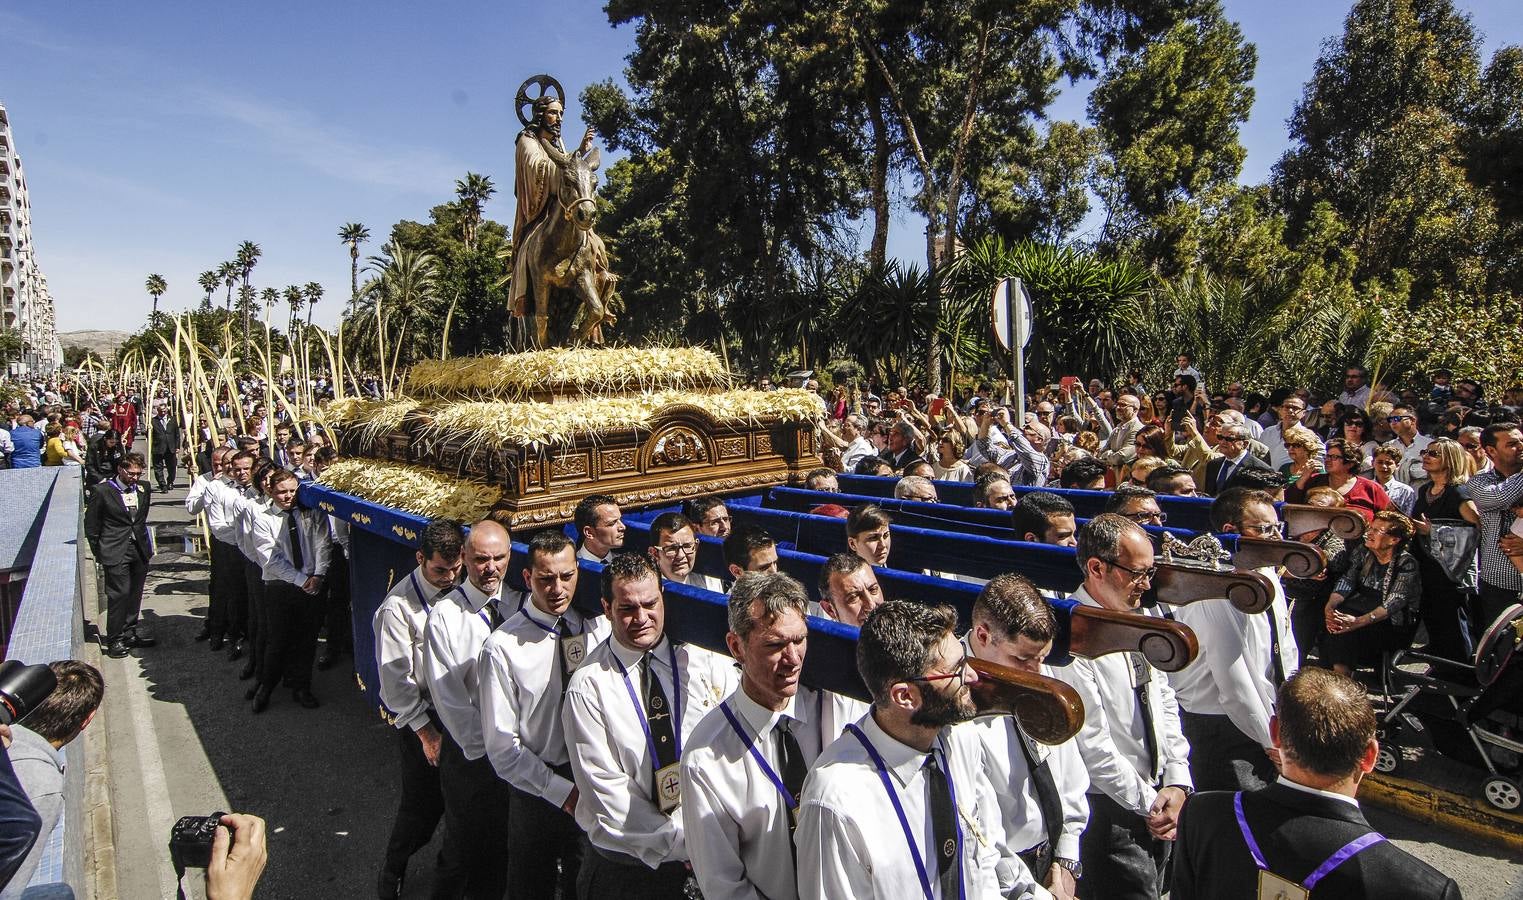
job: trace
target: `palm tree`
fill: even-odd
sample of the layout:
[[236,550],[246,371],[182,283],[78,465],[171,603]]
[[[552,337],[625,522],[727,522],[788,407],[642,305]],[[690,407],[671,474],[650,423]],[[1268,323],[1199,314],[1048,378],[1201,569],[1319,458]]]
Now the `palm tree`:
[[[385,337],[393,326],[397,329],[393,352],[392,373],[406,367],[414,357],[410,350],[434,330],[430,327],[437,321],[437,285],[439,274],[437,260],[430,254],[398,247],[388,242],[382,249],[382,255],[369,257],[367,268],[373,275],[361,291],[380,313],[378,317],[382,338],[377,341],[378,347],[385,348],[390,338]],[[388,371],[384,357],[381,361],[383,374]]]
[[482,219],[482,205],[496,193],[496,189],[489,177],[467,171],[464,178],[456,181],[455,188],[463,218],[463,238],[467,251],[474,249],[478,229]]
[[220,283],[220,279],[216,271],[209,270],[202,273],[198,278],[198,283],[205,293],[202,306],[203,310],[211,310],[212,298],[213,293]]
[[348,246],[351,260],[351,312],[359,300],[358,266],[359,244],[369,241],[370,235],[369,230],[362,224],[356,222],[343,225],[338,233],[340,240]]
[[259,294],[263,307],[267,314],[278,303],[281,297],[280,291],[274,288],[265,288]]
[[163,277],[157,274],[151,274],[146,279],[145,288],[152,297],[152,310],[150,324],[156,323],[158,316],[158,304],[160,296],[167,290],[167,283]]
[[229,261],[221,263],[216,271],[217,278],[226,285],[226,307],[228,311],[232,311],[232,289],[238,279],[238,271],[235,263]]
[[304,301],[303,289],[295,285],[291,285],[284,289],[284,298],[290,307],[290,317],[288,321],[288,334],[294,337],[299,319],[299,314]]
[[[242,282],[245,287],[249,287],[251,274],[259,259],[262,254],[260,247],[251,241],[244,240],[239,246],[235,254],[235,264],[241,275]],[[245,323],[245,341],[247,341],[250,323],[246,318]]]
[[305,298],[307,309],[307,328],[311,327],[312,310],[316,303],[321,299],[324,294],[324,290],[320,283],[314,282],[308,282],[303,286],[302,291]]

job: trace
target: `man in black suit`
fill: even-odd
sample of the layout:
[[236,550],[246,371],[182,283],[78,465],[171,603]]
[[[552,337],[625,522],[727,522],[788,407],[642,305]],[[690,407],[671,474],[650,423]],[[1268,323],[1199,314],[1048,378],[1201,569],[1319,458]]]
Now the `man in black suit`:
[[1224,424],[1217,431],[1217,450],[1221,455],[1207,462],[1204,485],[1197,486],[1205,493],[1214,496],[1225,490],[1233,475],[1244,469],[1260,469],[1272,471],[1271,467],[1249,451],[1250,436],[1246,428],[1238,424]]
[[1186,803],[1179,822],[1170,900],[1265,896],[1397,900],[1457,900],[1462,895],[1453,880],[1385,840],[1366,823],[1355,797],[1360,779],[1373,768],[1378,749],[1375,737],[1376,719],[1363,686],[1327,669],[1306,668],[1289,678],[1278,692],[1276,717],[1271,721],[1273,740],[1282,760],[1282,774],[1276,783],[1252,792],[1199,792]]
[[115,477],[100,484],[90,499],[85,516],[85,533],[95,559],[103,566],[107,599],[106,627],[102,640],[106,655],[116,658],[125,657],[132,648],[151,646],[156,642],[137,626],[143,591],[152,550],[147,525],[150,491],[138,482],[146,466],[143,455],[135,452],[124,455],[118,463]]
[[178,424],[170,414],[166,406],[159,405],[150,424],[151,434],[151,448],[154,477],[158,492],[165,492],[174,484],[176,475],[176,460],[180,445],[180,430]]

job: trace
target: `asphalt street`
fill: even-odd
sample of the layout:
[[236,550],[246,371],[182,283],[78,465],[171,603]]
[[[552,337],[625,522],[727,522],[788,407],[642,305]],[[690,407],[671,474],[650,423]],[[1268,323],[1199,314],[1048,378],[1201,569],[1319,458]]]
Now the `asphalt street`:
[[[358,690],[347,656],[332,670],[316,673],[313,690],[323,704],[318,710],[301,709],[285,690],[277,692],[268,711],[255,717],[243,696],[248,683],[236,679],[241,665],[193,640],[206,609],[207,570],[204,555],[178,535],[191,525],[183,507],[185,476],[178,488],[154,499],[150,519],[161,535],[145,593],[144,620],[152,625],[160,643],[122,660],[101,659],[107,685],[103,735],[108,762],[117,892],[122,898],[174,897],[174,876],[164,847],[175,818],[224,810],[257,814],[269,824],[269,863],[256,895],[262,898],[358,898],[374,896],[375,877],[395,808],[396,737]],[[1458,880],[1467,900],[1523,900],[1523,859],[1474,839],[1379,809],[1366,808],[1371,822],[1392,840]],[[414,857],[405,897],[427,896],[433,847]],[[202,897],[200,875],[185,878],[189,896]]]

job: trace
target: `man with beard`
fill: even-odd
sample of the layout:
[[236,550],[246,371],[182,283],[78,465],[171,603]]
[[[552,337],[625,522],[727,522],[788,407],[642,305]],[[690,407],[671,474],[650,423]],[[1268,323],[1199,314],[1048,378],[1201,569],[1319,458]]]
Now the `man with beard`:
[[[1075,740],[1089,772],[1090,822],[1081,839],[1080,858],[1085,873],[1078,885],[1078,898],[1144,898],[1158,900],[1180,810],[1192,788],[1188,761],[1189,745],[1182,735],[1176,698],[1165,677],[1138,653],[1114,653],[1091,659],[1076,659],[1051,673],[1075,688],[1084,704],[1085,721]],[[1152,541],[1141,525],[1109,512],[1091,519],[1078,531],[1077,558],[1085,580],[1073,597],[1084,605],[1139,615],[1138,606],[1155,573]]]
[[603,570],[601,585],[602,604],[612,636],[586,657],[566,688],[562,717],[578,798],[575,815],[586,836],[576,894],[582,900],[662,900],[681,895],[689,874],[682,817],[676,810],[683,803],[678,762],[699,720],[733,690],[732,667],[717,654],[673,642],[665,635],[665,607],[657,573],[643,555],[617,552]]
[[[873,698],[872,709],[823,752],[805,783],[797,833],[799,896],[805,900],[829,898],[899,898],[913,894],[916,884],[927,898],[1049,897],[1019,859],[1007,850],[994,791],[982,768],[982,746],[973,730],[949,727],[977,715],[969,687],[979,679],[953,631],[957,616],[950,606],[930,606],[908,601],[888,601],[872,613],[861,628],[857,646],[857,667]],[[1002,886],[998,873],[1003,863],[1014,878]]]
[[681,760],[684,830],[690,862],[705,898],[756,896],[786,900],[797,898],[792,835],[806,771],[824,748],[813,690],[799,684],[809,635],[805,619],[807,598],[802,584],[781,573],[747,573],[738,580],[729,597],[727,645],[741,668],[740,687],[697,725]]
[[700,534],[718,538],[722,540],[728,536],[732,527],[732,519],[722,499],[711,496],[688,501],[684,506],[683,513],[693,523]]
[[487,758],[478,703],[480,651],[489,636],[506,618],[500,602],[511,548],[508,531],[496,521],[484,520],[473,525],[462,552],[468,579],[436,602],[425,623],[425,668],[431,700],[445,728],[444,740],[439,753],[440,780],[445,806],[446,835],[432,896],[501,899],[506,887],[506,827],[509,793]]

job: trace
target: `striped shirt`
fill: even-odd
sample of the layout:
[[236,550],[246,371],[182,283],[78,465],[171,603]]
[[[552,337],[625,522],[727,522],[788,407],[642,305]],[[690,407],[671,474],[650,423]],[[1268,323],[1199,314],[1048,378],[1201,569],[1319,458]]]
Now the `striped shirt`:
[[1500,537],[1507,534],[1515,518],[1510,510],[1523,496],[1523,471],[1504,479],[1496,470],[1492,469],[1476,475],[1460,488],[1462,495],[1472,501],[1480,515],[1479,556],[1479,572],[1482,581],[1498,589],[1509,591],[1523,591],[1523,575],[1503,553],[1499,546]]

